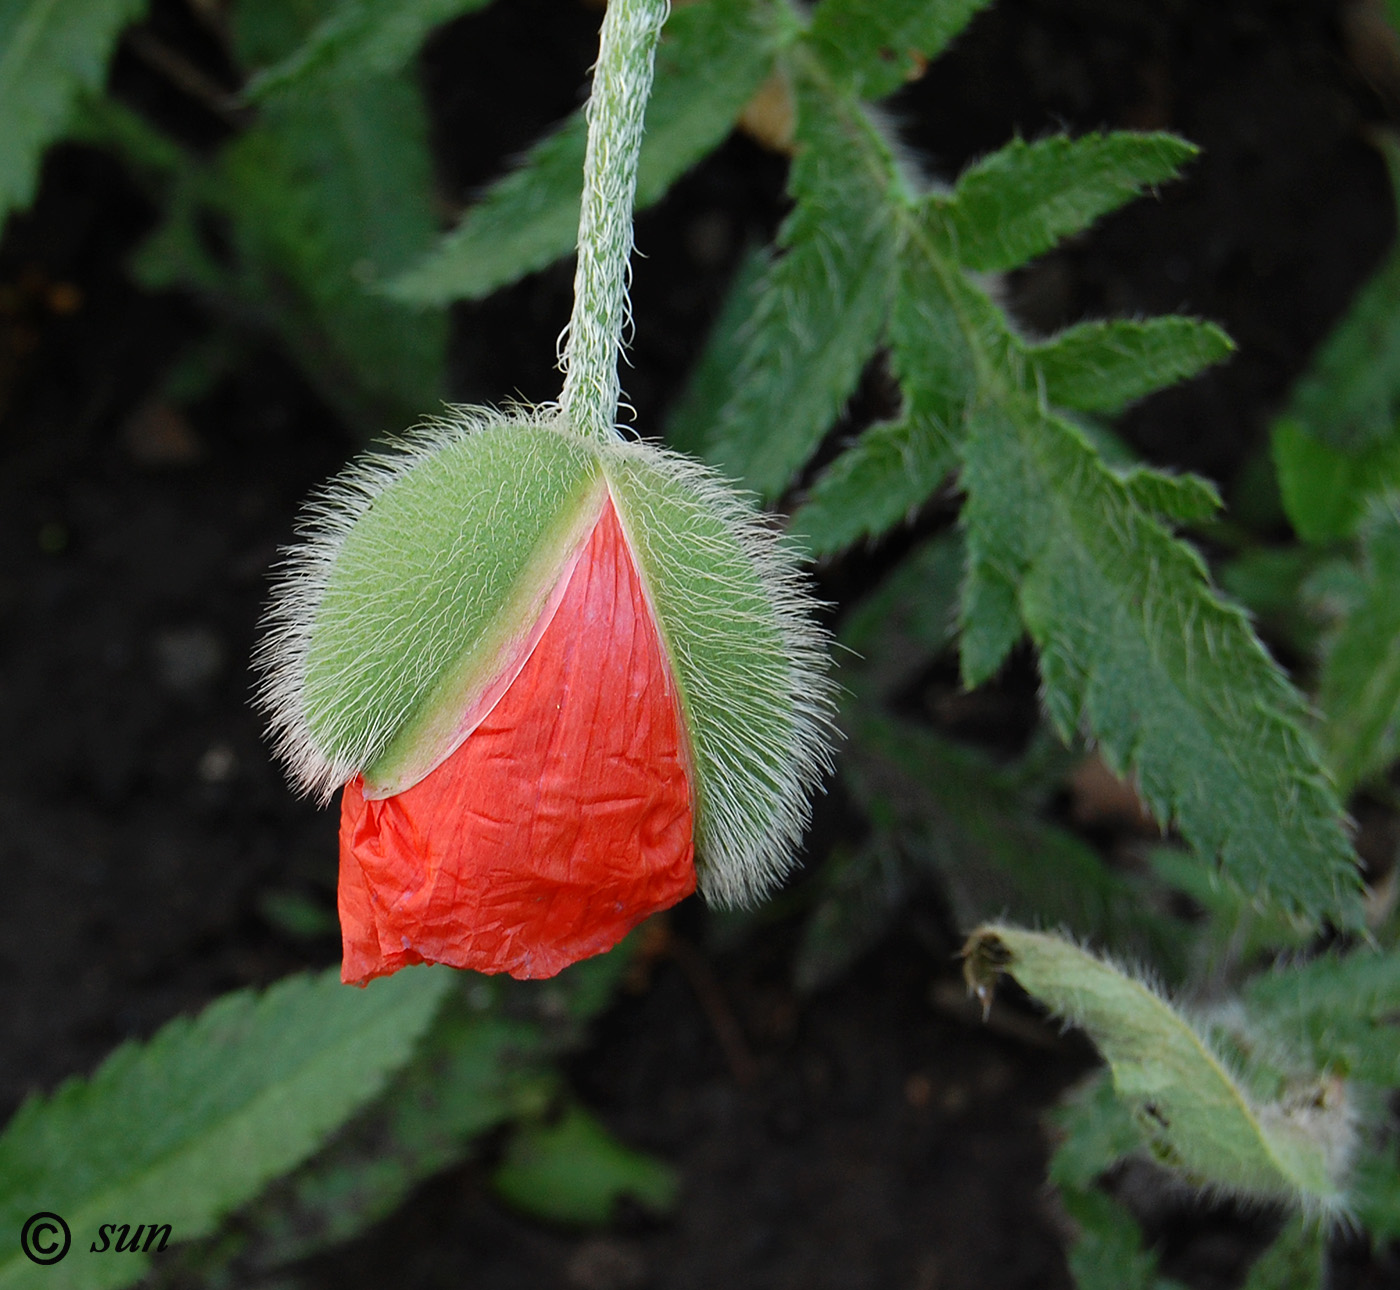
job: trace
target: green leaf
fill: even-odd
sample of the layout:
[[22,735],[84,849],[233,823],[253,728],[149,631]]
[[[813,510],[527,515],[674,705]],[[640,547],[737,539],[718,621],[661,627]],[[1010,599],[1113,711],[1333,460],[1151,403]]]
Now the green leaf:
[[1400,753],[1400,499],[1394,495],[1375,504],[1361,527],[1362,598],[1346,615],[1325,650],[1318,697],[1322,718],[1320,737],[1326,760],[1342,793],[1384,771]]
[[219,202],[231,222],[244,297],[268,310],[323,391],[367,429],[397,431],[437,403],[441,395],[448,320],[442,312],[414,312],[370,293],[370,287],[401,269],[430,243],[435,226],[426,121],[418,89],[406,76],[390,76],[325,88],[312,98],[281,98],[266,105],[258,125],[238,138],[221,156]]
[[919,73],[925,60],[935,59],[948,44],[990,0],[823,0],[813,16],[809,40],[831,75],[864,98],[882,98]]
[[166,181],[178,176],[190,165],[190,158],[180,146],[136,112],[109,96],[90,95],[79,98],[74,104],[67,133],[68,138],[112,150],[138,175],[157,181]]
[[18,1232],[28,1215],[42,1208],[64,1216],[80,1249],[93,1240],[101,1223],[130,1219],[168,1223],[177,1242],[203,1236],[226,1213],[311,1154],[328,1134],[380,1091],[387,1077],[406,1062],[452,980],[449,972],[416,968],[373,983],[365,992],[341,986],[337,970],[288,979],[260,996],[246,991],[220,999],[195,1019],[177,1019],[146,1044],[125,1044],[88,1080],[70,1080],[51,1096],[26,1102],[0,1139],[0,1284],[5,1290],[118,1287],[139,1279],[148,1263],[144,1256],[104,1259],[73,1258],[55,1266],[36,1266],[20,1254]]
[[1400,488],[1400,435],[1376,440],[1354,451],[1339,449],[1313,433],[1300,422],[1284,416],[1273,424],[1270,441],[1285,511],[1296,532],[1306,543],[1321,544],[1353,535],[1369,503],[1378,496]]
[[1188,318],[1168,316],[1142,321],[1119,320],[1082,323],[1028,348],[1029,355],[1051,405],[1093,412],[1115,413],[1136,400],[1197,374],[1202,369],[1227,357],[1235,348],[1227,335],[1215,325]]
[[1128,1107],[1114,1092],[1112,1081],[1100,1072],[1069,1094],[1048,1116],[1052,1132],[1061,1139],[1049,1165],[1048,1180],[1064,1189],[1087,1190],[1103,1174],[1125,1157],[1141,1151],[1145,1145],[1143,1135]]
[[145,14],[147,0],[8,0],[0,6],[0,179],[0,228],[10,210],[28,205],[33,197],[44,149],[64,135],[79,97],[101,91],[110,55],[122,29]]
[[432,29],[462,15],[485,7],[492,0],[350,0],[332,8],[295,50],[253,77],[244,89],[245,97],[255,101],[291,87],[321,86],[400,71],[410,62]]
[[1314,1212],[1335,1212],[1345,1203],[1345,1177],[1355,1136],[1351,1112],[1340,1092],[1325,1081],[1301,1081],[1278,1098],[1265,1101],[1229,1070],[1202,1033],[1147,985],[1059,937],[993,924],[975,930],[963,951],[968,983],[985,999],[1004,972],[1059,1017],[1086,1030],[1108,1063],[1117,1094],[1131,1110],[1156,1159],[1197,1185],[1222,1188],[1248,1197],[1287,1199]]
[[970,269],[995,272],[1020,266],[1139,194],[1144,187],[1171,180],[1199,149],[1170,134],[1115,133],[1086,135],[1073,140],[1059,135],[1029,144],[1017,139],[963,172],[951,196],[927,199],[951,227],[957,260]]
[[[568,254],[576,246],[587,126],[580,111],[530,151],[522,167],[495,184],[431,252],[384,287],[388,296],[413,304],[441,304],[460,298],[477,299]],[[750,96],[771,69],[779,36],[768,24],[760,0],[701,0],[671,14],[657,54],[655,81],[646,116],[646,134],[639,162],[636,203],[639,210],[659,200],[675,180],[723,140]]]
[[815,556],[831,554],[865,536],[876,537],[911,515],[943,483],[957,462],[947,438],[934,428],[908,418],[872,426],[822,474],[793,518],[790,530],[793,537]]
[[528,1213],[554,1222],[582,1225],[601,1225],[611,1220],[618,1200],[627,1195],[651,1213],[664,1214],[673,1209],[680,1185],[674,1171],[662,1162],[624,1146],[587,1112],[576,1105],[570,1107],[556,1124],[538,1123],[522,1127],[511,1140],[504,1160],[492,1179],[495,1190],[507,1202]]
[[956,465],[955,447],[962,434],[965,408],[976,391],[983,352],[1010,360],[1019,344],[986,294],[949,265],[935,250],[938,233],[917,218],[906,216],[907,235],[898,256],[898,281],[889,324],[890,358],[906,402],[900,419],[871,427],[823,473],[793,520],[793,533],[817,554],[828,554],[864,536],[877,536],[914,512],[945,480]]
[[705,454],[726,473],[769,498],[782,491],[818,444],[852,392],[876,346],[888,312],[895,265],[895,240],[892,220],[893,158],[865,115],[848,103],[833,101],[805,80],[798,88],[797,150],[788,181],[797,205],[780,232],[779,241],[786,253],[776,260],[757,291],[754,311],[742,326],[744,349],[723,390],[723,402],[703,419],[709,428]]
[[1040,651],[1044,703],[1064,739],[1085,730],[1097,740],[1112,769],[1135,775],[1142,797],[1161,824],[1176,824],[1193,849],[1257,898],[1310,921],[1330,916],[1349,926],[1360,925],[1359,882],[1337,800],[1304,727],[1305,704],[1255,638],[1243,614],[1213,593],[1200,558],[1140,507],[1141,486],[1131,488],[1102,462],[1074,427],[1018,404],[985,404],[975,412],[964,448],[965,522],[974,587],[1014,585],[1021,615]]
[[[626,941],[612,952],[575,964],[547,982],[520,983],[461,972],[412,1059],[375,1103],[343,1128],[303,1168],[272,1186],[208,1242],[184,1252],[178,1264],[188,1274],[175,1283],[227,1284],[230,1260],[239,1279],[262,1283],[272,1271],[354,1237],[394,1210],[421,1181],[469,1157],[478,1136],[510,1120],[539,1120],[558,1099],[562,1081],[552,1059],[581,1045],[587,1033],[586,1022],[613,999],[618,978],[630,962]],[[221,1282],[214,1282],[213,1269],[223,1270]]]
[[1223,504],[1214,484],[1202,477],[1188,474],[1178,475],[1143,467],[1134,467],[1118,472],[1118,477],[1130,497],[1143,511],[1180,523],[1200,523],[1213,518]]
[[1257,1025],[1305,1056],[1311,1067],[1387,1088],[1400,1087],[1400,952],[1392,950],[1382,953],[1362,949],[1340,957],[1328,954],[1301,966],[1283,968],[1254,977],[1244,990],[1244,999]]
[[1356,1216],[1378,1244],[1400,1239],[1400,1167],[1395,1158],[1395,1144],[1392,1138],[1382,1149],[1372,1149],[1364,1152],[1356,1166],[1354,1191]]
[[1079,1191],[1063,1189],[1060,1200],[1077,1233],[1068,1252],[1068,1264],[1078,1290],[1183,1290],[1179,1282],[1158,1275],[1156,1256],[1143,1247],[1141,1229],[1127,1209],[1104,1193],[1094,1190]]
[[1323,1290],[1327,1283],[1327,1230],[1325,1225],[1314,1218],[1299,1216],[1289,1221],[1274,1242],[1253,1264],[1241,1290]]

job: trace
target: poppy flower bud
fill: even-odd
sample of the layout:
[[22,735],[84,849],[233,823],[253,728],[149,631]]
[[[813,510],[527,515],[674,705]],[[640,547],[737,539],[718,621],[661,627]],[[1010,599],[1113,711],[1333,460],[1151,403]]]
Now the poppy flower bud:
[[555,408],[509,415],[459,408],[385,454],[363,457],[313,500],[302,544],[284,563],[259,655],[260,695],[278,749],[300,788],[326,799],[343,784],[339,897],[346,981],[361,983],[419,961],[539,978],[610,947],[640,921],[697,889],[718,904],[746,903],[767,891],[786,871],[808,815],[808,799],[828,763],[832,689],[807,590],[772,527],[704,467],[654,446],[578,436]]

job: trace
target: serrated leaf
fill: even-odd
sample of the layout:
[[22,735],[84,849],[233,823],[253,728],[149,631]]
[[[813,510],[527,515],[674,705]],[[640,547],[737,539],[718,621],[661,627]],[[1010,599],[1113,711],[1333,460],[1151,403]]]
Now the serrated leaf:
[[1199,523],[1213,518],[1223,505],[1217,489],[1211,482],[1199,476],[1187,474],[1172,474],[1144,467],[1136,467],[1119,472],[1119,477],[1129,495],[1145,512],[1181,523]]
[[244,89],[245,98],[255,101],[289,88],[304,89],[309,85],[347,82],[363,76],[376,76],[400,71],[410,62],[432,29],[460,16],[485,7],[492,0],[350,0],[331,9],[297,48],[253,77]]
[[1130,320],[1097,321],[1079,324],[1028,348],[1029,358],[1042,383],[1047,402],[1054,406],[1101,413],[1116,413],[1134,401],[1190,377],[1233,352],[1234,347],[1228,336],[1215,325],[1184,317],[1166,316],[1142,321]]
[[1018,603],[1016,578],[991,561],[981,557],[968,559],[959,600],[959,659],[961,680],[967,689],[973,689],[990,679],[1002,668],[1014,647],[1024,638],[1025,631]]
[[793,521],[793,532],[817,554],[828,554],[863,536],[879,536],[923,504],[956,465],[955,447],[962,434],[965,408],[977,389],[984,352],[1010,361],[1019,344],[986,294],[949,265],[936,251],[937,232],[907,215],[907,234],[898,259],[898,277],[889,326],[891,362],[905,399],[903,414],[898,420],[873,426],[820,477]]
[[1387,1088],[1400,1087],[1400,954],[1393,950],[1381,953],[1362,949],[1343,956],[1326,955],[1300,966],[1282,968],[1254,977],[1245,988],[1244,999],[1258,1025],[1287,1044],[1292,1051],[1304,1054],[1311,1066]]
[[1342,793],[1386,769],[1400,753],[1400,500],[1393,495],[1374,505],[1361,528],[1361,598],[1345,616],[1325,649],[1318,698],[1323,721],[1319,731],[1325,758]]
[[757,289],[754,311],[740,328],[745,344],[718,406],[701,418],[708,426],[705,454],[727,473],[769,498],[783,490],[822,438],[851,393],[876,346],[889,308],[895,263],[892,193],[894,160],[866,117],[852,105],[833,100],[804,81],[798,88],[797,150],[788,181],[797,205],[778,235],[784,251]]
[[1266,654],[1242,613],[1212,592],[1199,557],[1142,509],[1123,480],[1106,467],[1074,427],[1024,407],[986,404],[975,411],[964,447],[965,521],[970,565],[986,580],[1015,578],[1020,614],[1040,650],[1044,703],[1064,738],[1084,729],[1097,740],[1112,769],[1134,774],[1143,799],[1161,824],[1175,824],[1195,850],[1255,897],[1305,919],[1334,918],[1349,926],[1360,925],[1359,883],[1337,800],[1306,730],[1304,701]]
[[[568,254],[576,246],[587,126],[580,111],[530,151],[521,167],[494,185],[432,251],[384,287],[387,295],[412,304],[442,304],[455,299],[477,299]],[[778,40],[757,0],[701,0],[671,14],[657,53],[653,91],[647,107],[646,132],[639,161],[635,204],[639,210],[661,199],[672,183],[725,137],[746,102],[771,69]]]
[[1327,1231],[1325,1225],[1314,1219],[1298,1216],[1288,1222],[1273,1243],[1252,1265],[1241,1290],[1323,1290],[1327,1283]]
[[128,1284],[140,1277],[148,1262],[144,1255],[107,1259],[77,1258],[42,1268],[20,1254],[18,1231],[28,1215],[42,1208],[64,1215],[80,1247],[117,1214],[169,1224],[177,1242],[205,1235],[222,1214],[251,1198],[269,1181],[307,1158],[327,1135],[380,1090],[388,1076],[406,1062],[450,983],[451,973],[426,969],[407,971],[358,992],[340,985],[339,970],[290,978],[261,995],[246,992],[225,996],[195,1018],[172,1021],[147,1044],[126,1044],[115,1052],[90,1080],[71,1080],[50,1097],[30,1100],[0,1138],[0,1287],[91,1290]]
[[863,97],[874,99],[883,97],[920,72],[925,61],[935,59],[948,44],[990,0],[823,0],[813,16],[809,40],[831,75]]
[[829,555],[864,537],[876,537],[907,518],[941,485],[957,461],[948,438],[937,429],[908,418],[872,426],[822,474],[793,518],[790,531],[794,538],[815,556]]
[[1400,434],[1375,440],[1355,451],[1338,449],[1291,417],[1277,419],[1271,430],[1271,447],[1283,504],[1289,520],[1300,537],[1308,543],[1321,544],[1353,535],[1371,500],[1400,488]]
[[1315,1211],[1334,1211],[1343,1204],[1353,1137],[1350,1109],[1340,1091],[1323,1082],[1305,1084],[1272,1101],[1262,1102],[1224,1064],[1201,1033],[1159,995],[1140,981],[1061,938],[994,923],[975,930],[963,950],[968,984],[985,998],[1004,972],[1058,1016],[1085,1029],[1109,1065],[1116,1093],[1128,1106],[1157,1159],[1195,1184],[1226,1189],[1246,1196],[1285,1199]]
[[578,1106],[571,1106],[557,1123],[526,1125],[512,1139],[503,1162],[492,1178],[493,1188],[505,1201],[526,1212],[555,1222],[583,1225],[601,1225],[611,1220],[618,1200],[626,1195],[650,1212],[663,1214],[673,1209],[680,1185],[674,1171],[662,1162],[624,1146],[591,1115]]
[[[262,1280],[272,1270],[354,1237],[395,1209],[418,1183],[468,1157],[478,1136],[510,1120],[539,1121],[558,1099],[562,1081],[553,1059],[580,1046],[587,1034],[586,1023],[615,997],[617,982],[631,960],[629,939],[610,952],[573,965],[547,982],[522,983],[461,972],[412,1059],[375,1103],[348,1125],[302,1168],[267,1190],[206,1248],[180,1259],[180,1267],[198,1270],[235,1263],[244,1280]],[[231,1241],[242,1246],[233,1255]]]
[[964,171],[951,195],[930,197],[928,201],[950,228],[958,261],[969,269],[998,272],[1020,266],[1053,247],[1060,239],[1086,228],[1100,216],[1126,203],[1148,186],[1169,180],[1199,151],[1192,145],[1170,134],[1116,132],[1071,138],[1056,136],[1032,143],[1016,140]]
[[147,0],[16,0],[9,0],[0,7],[0,140],[0,228],[10,210],[30,204],[44,150],[64,134],[79,96],[100,92],[110,56],[122,28],[144,15]]

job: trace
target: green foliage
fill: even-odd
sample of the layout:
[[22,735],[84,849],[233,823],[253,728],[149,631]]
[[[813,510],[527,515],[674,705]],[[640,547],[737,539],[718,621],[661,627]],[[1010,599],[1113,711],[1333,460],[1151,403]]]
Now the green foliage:
[[1375,503],[1362,525],[1359,595],[1343,616],[1324,649],[1318,701],[1323,717],[1320,736],[1327,762],[1343,792],[1381,772],[1393,762],[1400,751],[1400,502],[1392,495]]
[[1114,413],[1163,387],[1187,379],[1204,368],[1227,358],[1235,346],[1218,327],[1182,317],[1164,317],[1143,321],[1120,320],[1084,323],[1064,330],[1048,341],[1031,347],[1029,352],[1049,404],[1089,412]]
[[[1346,314],[1317,351],[1302,378],[1295,385],[1281,419],[1293,423],[1303,433],[1338,451],[1353,456],[1380,442],[1393,439],[1400,414],[1400,298],[1400,248],[1395,248],[1357,295]],[[1389,168],[1393,185],[1400,194],[1400,145],[1393,138],[1382,136],[1380,148]]]
[[1037,803],[1017,769],[1000,767],[984,754],[909,723],[867,715],[848,719],[851,746],[846,773],[852,790],[869,812],[929,872],[936,873],[954,893],[960,922],[972,921],[1003,910],[1053,920],[1122,945],[1151,950],[1165,965],[1175,965],[1181,932],[1143,900],[1143,892],[1124,876],[1106,868],[1100,857],[1083,840],[1041,818]]
[[[919,506],[956,466],[967,497],[968,566],[960,622],[963,671],[969,685],[989,678],[1028,628],[1041,653],[1047,707],[1064,736],[1086,729],[1122,769],[1136,773],[1149,806],[1237,881],[1305,917],[1326,909],[1353,925],[1358,917],[1355,874],[1338,807],[1303,727],[1304,705],[1260,647],[1244,618],[1209,589],[1200,560],[1158,520],[1200,521],[1217,505],[1210,488],[1142,471],[1120,476],[1106,467],[1083,436],[1040,404],[1056,386],[1088,406],[1113,407],[1224,355],[1229,345],[1217,330],[1185,320],[1085,327],[1030,348],[966,271],[1015,265],[1173,172],[1194,150],[1166,136],[1115,135],[1011,145],[966,173],[950,196],[916,197],[874,120],[820,61],[793,53],[800,144],[790,183],[797,204],[764,280],[744,283],[748,311],[721,331],[722,361],[701,360],[711,402],[686,401],[681,436],[689,443],[703,421],[707,453],[765,495],[781,492],[813,451],[884,330],[906,405],[900,418],[869,429],[819,477],[793,525],[797,536],[816,552],[832,552],[858,536],[876,536]],[[896,269],[888,276],[881,249],[893,244]],[[1095,372],[1103,375],[1101,398],[1088,392]]]
[[1353,1142],[1352,1114],[1341,1091],[1306,1076],[1280,1096],[1264,1101],[1253,1086],[1270,1087],[1265,1078],[1241,1079],[1214,1050],[1209,1038],[1145,984],[1060,938],[997,924],[977,929],[963,950],[969,985],[988,998],[1001,974],[1007,974],[1054,1013],[1086,1030],[1109,1065],[1116,1093],[1129,1109],[1155,1159],[1197,1185],[1218,1188],[1251,1197],[1285,1199],[1312,1211],[1334,1212],[1343,1205]]
[[998,271],[1019,267],[1137,195],[1144,187],[1172,179],[1197,150],[1183,140],[1167,134],[1114,133],[1069,139],[1059,135],[1028,144],[1018,139],[963,172],[949,198],[934,199],[947,226],[957,260],[968,269]]
[[[1272,429],[1272,447],[1285,509],[1300,538],[1315,544],[1351,535],[1373,497],[1400,487],[1400,272],[1400,249],[1398,245],[1353,301],[1345,316],[1317,351]],[[1380,142],[1396,193],[1400,195],[1400,144],[1386,136]]]
[[380,1091],[388,1077],[407,1061],[452,979],[445,970],[411,970],[358,992],[341,986],[338,971],[290,978],[261,996],[246,992],[225,996],[194,1019],[176,1019],[147,1044],[125,1044],[88,1080],[71,1080],[48,1098],[33,1099],[22,1108],[0,1138],[0,1226],[7,1239],[0,1257],[0,1287],[116,1287],[137,1280],[148,1263],[144,1255],[117,1259],[75,1259],[47,1268],[30,1263],[19,1251],[18,1228],[37,1207],[62,1213],[77,1238],[121,1212],[168,1222],[177,1241],[203,1236],[229,1210],[253,1197],[263,1185],[308,1157],[332,1131]]
[[621,1145],[594,1117],[578,1106],[570,1106],[556,1123],[533,1123],[517,1130],[492,1181],[497,1194],[514,1206],[554,1222],[585,1225],[606,1223],[612,1216],[618,1199],[627,1195],[651,1213],[665,1214],[675,1206],[679,1182],[671,1169],[652,1158]]
[[1338,448],[1305,429],[1299,421],[1284,416],[1272,427],[1271,444],[1281,495],[1290,522],[1304,542],[1321,544],[1353,535],[1370,499],[1400,487],[1400,436],[1379,438],[1354,450]]
[[802,83],[797,90],[797,151],[788,182],[797,205],[778,236],[785,254],[774,260],[755,296],[755,309],[739,327],[745,339],[724,400],[707,420],[707,454],[724,470],[768,497],[781,492],[814,449],[849,396],[881,335],[894,270],[895,244],[890,202],[894,159],[866,116]]
[[1325,956],[1299,966],[1288,967],[1255,977],[1245,988],[1244,999],[1260,1028],[1268,1031],[1314,1068],[1388,1089],[1400,1085],[1400,952],[1358,949],[1344,956]]
[[1061,1191],[1060,1201],[1075,1230],[1075,1238],[1068,1253],[1069,1267],[1079,1290],[1181,1290],[1179,1282],[1158,1275],[1155,1255],[1142,1248],[1142,1232],[1126,1208],[1099,1191]]
[[481,1134],[508,1123],[538,1123],[553,1118],[563,1082],[551,1059],[580,1045],[588,1021],[607,1005],[630,958],[626,942],[606,955],[574,965],[547,984],[524,984],[459,974],[412,1059],[376,1101],[342,1129],[306,1164],[267,1190],[210,1239],[186,1249],[174,1261],[170,1285],[188,1284],[192,1276],[215,1284],[230,1269],[249,1279],[261,1279],[289,1264],[361,1234],[400,1205],[421,1181],[468,1158]]
[[[412,304],[440,304],[458,298],[478,298],[560,258],[574,248],[578,225],[587,126],[580,111],[530,152],[521,167],[497,183],[430,252],[387,285],[388,295]],[[772,66],[775,38],[766,19],[765,6],[754,0],[701,0],[672,14],[657,55],[654,89],[646,113],[646,136],[639,165],[636,200],[638,208],[657,202],[675,180],[724,138],[748,98]]]
[[1289,1221],[1276,1240],[1252,1266],[1241,1290],[1323,1290],[1327,1283],[1327,1246],[1325,1225],[1304,1216],[1297,1216]]
[[861,97],[874,99],[886,96],[922,69],[923,60],[934,58],[990,0],[834,0],[823,0],[813,15],[810,40],[832,75]]
[[[1092,732],[1110,763],[1134,772],[1143,799],[1160,821],[1175,823],[1198,853],[1215,861],[1242,888],[1305,917],[1326,909],[1353,926],[1360,918],[1356,873],[1336,801],[1303,726],[1304,705],[1254,637],[1243,615],[1209,589],[1199,557],[1145,511],[1124,479],[1104,466],[1080,434],[1059,419],[989,405],[973,414],[963,473],[971,584],[964,620],[981,612],[977,586],[988,584],[991,598],[1013,595],[1039,651],[1046,709],[1065,738],[1082,728]],[[1183,513],[1200,514],[1194,494]],[[976,658],[980,670],[995,657]]]
[[[167,219],[135,256],[134,273],[147,287],[190,287],[215,302],[280,334],[329,402],[367,435],[400,429],[433,406],[442,395],[447,322],[442,312],[414,312],[372,293],[373,285],[399,271],[426,249],[435,232],[426,120],[420,94],[410,78],[399,70],[364,75],[354,61],[363,52],[360,43],[332,43],[352,64],[342,75],[329,50],[315,56],[321,76],[287,76],[261,99],[257,120],[209,163],[188,162],[171,183]],[[242,0],[234,12],[235,51],[247,66],[299,57],[303,39],[349,18],[350,10],[322,1],[297,9],[269,0]],[[221,229],[229,244],[222,251],[211,244],[209,229]]]
[[262,99],[295,83],[300,88],[310,80],[333,84],[397,72],[410,62],[433,27],[486,6],[490,0],[349,0],[330,9],[291,53],[269,50],[267,58],[281,58],[255,75],[244,90],[250,100]]
[[80,97],[100,91],[109,58],[122,28],[145,13],[145,0],[8,0],[0,6],[0,163],[0,229],[10,211],[32,201],[43,151],[65,133]]

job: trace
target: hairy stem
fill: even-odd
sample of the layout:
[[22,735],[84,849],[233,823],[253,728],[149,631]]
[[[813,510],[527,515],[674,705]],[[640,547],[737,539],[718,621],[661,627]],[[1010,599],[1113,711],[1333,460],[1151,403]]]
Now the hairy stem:
[[578,246],[574,304],[563,355],[565,378],[560,404],[578,431],[600,438],[613,437],[620,394],[618,359],[628,312],[627,292],[632,236],[632,212],[645,108],[650,92],[656,43],[668,9],[667,0],[610,0],[602,28],[601,43],[587,114],[589,124]]

